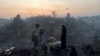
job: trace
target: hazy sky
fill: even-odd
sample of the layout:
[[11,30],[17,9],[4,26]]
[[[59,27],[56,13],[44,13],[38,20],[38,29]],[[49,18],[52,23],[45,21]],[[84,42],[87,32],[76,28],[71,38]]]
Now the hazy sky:
[[79,14],[79,16],[92,15],[100,15],[100,0],[0,0],[0,17],[5,17],[9,18],[15,16],[16,14],[20,14],[24,17],[28,17],[34,15],[32,16],[37,15],[43,15],[41,14],[46,15],[51,15],[51,13],[54,9],[58,15],[63,15],[61,16],[66,15],[67,11],[66,12],[66,8],[69,8],[69,12],[74,16],[78,16]]

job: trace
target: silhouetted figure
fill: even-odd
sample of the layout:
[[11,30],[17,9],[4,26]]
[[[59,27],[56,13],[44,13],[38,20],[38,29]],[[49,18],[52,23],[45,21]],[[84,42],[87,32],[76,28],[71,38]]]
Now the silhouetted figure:
[[34,44],[34,47],[37,47],[35,46],[39,44],[38,41],[39,43],[40,31],[40,25],[38,24],[36,24],[34,29],[33,30],[32,36],[32,40]]
[[66,35],[67,31],[65,26],[63,25],[62,24],[62,28],[61,39],[61,49],[62,49],[66,48]]
[[73,47],[75,46],[71,47],[70,56],[77,56],[77,52],[75,47]]

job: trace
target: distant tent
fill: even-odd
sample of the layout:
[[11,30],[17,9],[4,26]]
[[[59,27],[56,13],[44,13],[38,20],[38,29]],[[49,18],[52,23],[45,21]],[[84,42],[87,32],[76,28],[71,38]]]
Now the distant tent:
[[67,34],[66,28],[63,24],[62,26],[62,30],[61,37],[61,49],[67,48],[66,47],[66,32]]

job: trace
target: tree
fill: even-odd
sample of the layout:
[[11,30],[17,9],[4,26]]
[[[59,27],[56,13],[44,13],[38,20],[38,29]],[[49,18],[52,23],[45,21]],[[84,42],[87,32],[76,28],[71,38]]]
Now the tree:
[[23,20],[22,20],[20,15],[19,14],[15,17],[14,18],[14,19],[11,25],[11,29],[15,32],[16,36],[19,37],[23,31],[25,26]]

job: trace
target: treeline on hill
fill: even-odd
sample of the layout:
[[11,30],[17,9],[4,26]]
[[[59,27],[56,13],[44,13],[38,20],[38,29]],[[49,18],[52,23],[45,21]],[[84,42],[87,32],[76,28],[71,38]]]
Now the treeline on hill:
[[3,26],[0,25],[0,45],[3,45],[1,46],[0,47],[4,47],[4,48],[13,46],[20,47],[32,47],[33,44],[31,40],[32,30],[37,23],[40,24],[43,29],[45,29],[46,35],[47,38],[52,37],[52,36],[59,40],[60,40],[61,32],[61,26],[62,24],[66,25],[68,35],[67,33],[67,43],[70,44],[77,44],[89,42],[93,42],[95,38],[96,37],[100,37],[99,35],[100,31],[100,25],[99,27],[100,21],[100,16],[86,17],[82,17],[76,18],[70,17],[60,18],[49,16],[41,16],[31,17],[24,20],[22,20],[20,15],[17,15],[17,16],[12,19],[14,20],[8,20],[8,22],[2,25],[5,25]]

